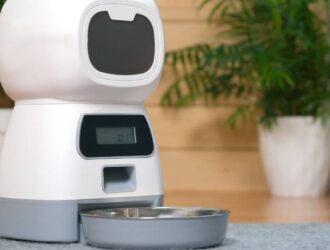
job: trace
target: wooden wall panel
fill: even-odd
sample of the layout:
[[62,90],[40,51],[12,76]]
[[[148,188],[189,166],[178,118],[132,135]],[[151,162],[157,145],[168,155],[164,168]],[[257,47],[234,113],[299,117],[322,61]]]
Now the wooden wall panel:
[[203,21],[207,20],[207,17],[208,13],[207,8],[200,10],[198,7],[201,2],[201,0],[157,0],[158,5],[159,5],[163,20],[168,21],[195,21],[195,22],[199,21]]
[[157,106],[148,107],[150,118],[153,124],[158,143],[161,149],[208,149],[212,150],[216,149],[233,150],[257,150],[258,145],[257,138],[257,133],[255,123],[238,129],[231,129],[225,126],[225,122],[228,116],[233,110],[233,108],[223,107],[219,106],[215,107],[205,107],[201,106],[185,108],[178,110],[170,108],[165,109]]
[[191,21],[183,22],[166,22],[165,20],[164,24],[165,40],[165,45],[167,50],[173,50],[184,47],[193,45],[199,43],[203,43],[207,42],[214,43],[218,38],[214,35],[217,31],[216,27],[210,25],[206,22],[195,22]]
[[[258,150],[257,128],[255,124],[235,130],[225,129],[224,122],[237,104],[237,100],[221,103],[215,107],[207,107],[200,103],[191,107],[177,110],[173,108],[162,108],[158,105],[161,97],[165,90],[174,79],[173,73],[166,67],[161,84],[154,94],[147,101],[147,106],[157,139],[160,150],[165,182],[165,188],[167,192],[176,192],[184,190],[203,191],[244,192],[267,192],[267,187]],[[167,50],[172,50],[204,42],[214,43],[219,42],[221,38],[216,36],[217,28],[207,22],[207,11],[197,11],[198,0],[158,0],[164,23]],[[221,42],[227,42],[223,38]]]
[[165,181],[165,187],[167,191],[187,190],[192,191],[208,191],[231,192],[263,192],[267,189],[265,181],[264,174],[257,151],[237,151],[215,150],[162,150],[161,157]]

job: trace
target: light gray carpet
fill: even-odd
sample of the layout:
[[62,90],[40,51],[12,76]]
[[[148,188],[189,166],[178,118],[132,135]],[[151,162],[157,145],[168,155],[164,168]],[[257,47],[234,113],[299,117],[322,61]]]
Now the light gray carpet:
[[[305,225],[243,225],[236,224],[230,225],[227,239],[221,247],[213,248],[213,250],[217,249],[224,250],[268,250],[272,249],[289,250],[330,250],[330,224],[326,225],[313,224]],[[80,244],[73,244],[69,245],[61,244],[40,244],[0,239],[0,250],[87,250],[96,249]]]

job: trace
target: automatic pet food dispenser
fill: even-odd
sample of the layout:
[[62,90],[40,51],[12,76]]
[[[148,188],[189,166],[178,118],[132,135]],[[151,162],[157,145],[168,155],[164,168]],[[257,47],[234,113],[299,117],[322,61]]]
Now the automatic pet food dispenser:
[[0,163],[0,237],[43,242],[76,242],[80,240],[80,213],[86,242],[95,246],[114,248],[195,248],[217,245],[225,239],[229,213],[225,210],[184,208],[162,208],[163,193],[161,172],[158,151],[143,103],[159,83],[164,57],[164,41],[161,19],[154,0],[7,0],[0,17],[0,76],[4,90],[17,102],[5,137]]
[[164,44],[162,24],[157,6],[153,0],[7,0],[0,18],[0,76],[4,89],[16,103],[4,142],[0,165],[0,236],[25,240],[55,242],[73,242],[79,240],[78,214],[80,210],[106,207],[157,206],[162,205],[163,192],[161,172],[158,151],[143,103],[159,83],[164,57]]

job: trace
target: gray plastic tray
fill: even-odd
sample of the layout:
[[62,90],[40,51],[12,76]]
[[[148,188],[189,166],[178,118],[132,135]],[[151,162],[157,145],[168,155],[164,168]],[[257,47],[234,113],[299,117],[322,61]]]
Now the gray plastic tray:
[[98,210],[83,212],[81,214],[83,229],[86,242],[90,245],[103,248],[128,249],[183,249],[202,248],[220,245],[225,238],[229,219],[230,212],[226,210],[195,208],[162,208],[126,208]]

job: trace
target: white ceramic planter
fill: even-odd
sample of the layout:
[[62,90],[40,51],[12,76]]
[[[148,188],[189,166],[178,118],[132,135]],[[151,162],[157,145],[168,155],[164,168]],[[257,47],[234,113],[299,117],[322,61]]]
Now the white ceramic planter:
[[12,109],[8,109],[0,108],[0,151],[1,153],[2,145],[5,133],[7,129],[10,118],[12,113]]
[[330,168],[330,127],[325,128],[320,122],[316,122],[310,117],[283,117],[278,120],[278,123],[271,131],[259,127],[261,152],[265,168],[266,174],[272,194],[276,196],[297,197],[317,197],[326,194],[329,186]]

